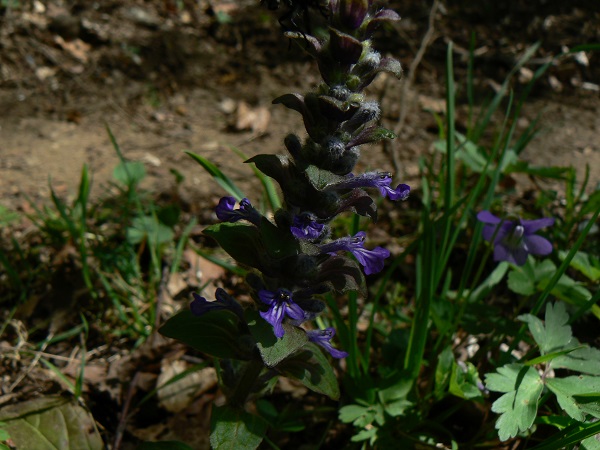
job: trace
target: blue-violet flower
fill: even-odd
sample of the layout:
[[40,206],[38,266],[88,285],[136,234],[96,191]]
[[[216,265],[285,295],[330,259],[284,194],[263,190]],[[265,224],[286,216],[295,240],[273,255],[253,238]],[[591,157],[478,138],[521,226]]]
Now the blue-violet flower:
[[291,232],[296,238],[301,239],[313,240],[319,238],[323,232],[325,226],[316,222],[316,217],[312,214],[306,212],[299,215],[294,216],[293,224],[290,228]]
[[333,357],[338,359],[347,357],[349,353],[337,349],[332,346],[330,341],[334,337],[335,333],[335,329],[331,327],[324,330],[313,330],[307,331],[307,336],[310,341],[315,343],[321,346],[327,350],[331,355]]
[[351,252],[364,267],[365,274],[369,275],[380,272],[384,266],[384,259],[390,256],[390,251],[381,247],[377,247],[372,250],[363,249],[366,234],[363,230],[352,237],[344,237],[320,246],[321,253],[333,253],[342,250]]
[[382,196],[387,197],[394,201],[407,199],[410,192],[410,186],[404,184],[400,184],[394,189],[390,187],[393,178],[389,172],[368,172],[357,176],[350,174],[347,179],[329,186],[327,187],[330,189],[348,189],[368,187],[374,187],[378,188]]
[[210,301],[196,293],[192,294],[194,298],[190,305],[190,309],[193,314],[197,316],[200,316],[210,311],[222,310],[226,309],[230,310],[243,320],[243,309],[241,305],[222,288],[218,288],[215,293],[216,301]]
[[226,196],[221,199],[215,210],[218,219],[222,221],[232,222],[236,222],[240,220],[247,220],[255,225],[259,224],[261,217],[257,210],[253,208],[249,200],[245,198],[240,201],[240,208],[234,211],[234,207],[236,202],[234,197]]
[[285,315],[293,320],[298,320],[303,321],[305,318],[305,312],[293,300],[291,291],[280,289],[276,292],[265,290],[259,290],[258,295],[261,301],[270,306],[266,312],[260,312],[261,317],[273,326],[276,338],[282,338],[284,334],[284,330],[282,325]]
[[535,220],[525,220],[519,219],[515,221],[503,220],[495,216],[491,212],[483,210],[477,214],[477,219],[485,224],[482,232],[484,239],[491,243],[493,239],[495,261],[505,261],[513,263],[520,266],[524,265],[529,254],[538,255],[546,255],[552,253],[552,246],[551,242],[544,238],[535,234],[540,229],[554,224],[554,218],[543,218]]

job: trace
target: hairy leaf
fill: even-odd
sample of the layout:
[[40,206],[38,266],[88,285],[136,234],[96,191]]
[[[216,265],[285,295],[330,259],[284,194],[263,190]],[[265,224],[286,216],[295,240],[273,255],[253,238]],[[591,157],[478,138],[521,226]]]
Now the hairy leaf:
[[285,333],[283,337],[279,340],[275,335],[272,326],[260,316],[257,311],[247,310],[248,325],[251,333],[257,343],[263,361],[268,367],[273,367],[308,343],[308,339],[305,332],[297,327],[284,323],[283,326]]
[[211,421],[211,427],[210,442],[212,448],[222,450],[254,450],[260,445],[266,433],[267,425],[264,420],[241,409],[237,409],[229,406],[222,406],[220,407],[213,407]]
[[335,400],[339,399],[340,392],[336,376],[328,360],[318,346],[313,343],[306,343],[301,350],[287,358],[277,365],[277,369],[284,375],[296,379],[313,391],[324,394]]

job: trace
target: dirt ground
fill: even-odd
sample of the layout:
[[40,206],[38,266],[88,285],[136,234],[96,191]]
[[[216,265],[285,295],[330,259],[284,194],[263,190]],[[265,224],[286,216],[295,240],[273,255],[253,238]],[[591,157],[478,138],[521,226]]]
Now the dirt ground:
[[[59,195],[74,194],[83,164],[87,164],[94,178],[93,194],[99,195],[119,160],[105,129],[109,125],[127,159],[144,161],[149,175],[145,185],[158,193],[174,188],[173,168],[186,177],[179,190],[189,204],[212,205],[221,192],[183,151],[191,151],[209,158],[250,191],[255,186],[251,170],[229,149],[234,146],[248,155],[282,151],[282,138],[291,131],[302,132],[299,116],[269,102],[277,96],[290,91],[303,92],[318,82],[312,62],[297,47],[280,38],[276,17],[249,1],[176,2],[152,1],[62,2],[58,0],[32,3],[1,10],[0,45],[0,191],[2,205],[28,211],[28,198],[37,203],[49,201],[49,182]],[[600,41],[600,11],[592,3],[555,8],[550,1],[544,11],[531,11],[522,1],[504,10],[490,2],[480,11],[472,11],[467,4],[450,7],[441,4],[435,16],[434,33],[412,83],[402,99],[403,83],[382,78],[371,88],[371,94],[383,98],[384,123],[394,129],[404,107],[405,120],[397,143],[402,180],[417,184],[417,156],[429,151],[438,134],[432,112],[444,113],[443,62],[447,41],[454,40],[457,82],[463,84],[470,28],[476,33],[476,80],[484,95],[490,95],[525,48],[539,38],[543,43],[530,64],[517,75],[514,89],[521,90],[528,76],[548,58],[580,44]],[[543,165],[575,165],[581,175],[587,162],[591,167],[591,182],[600,180],[600,80],[597,53],[579,52],[558,61],[541,79],[516,128],[521,132],[539,115],[540,133],[522,157]],[[396,28],[385,31],[385,51],[399,59],[408,70],[427,30],[430,2],[411,1],[392,4],[404,18]],[[379,147],[367,148],[369,166],[390,169],[391,157]],[[495,14],[503,14],[501,23],[492,23]],[[458,114],[459,127],[465,124],[465,114]]]

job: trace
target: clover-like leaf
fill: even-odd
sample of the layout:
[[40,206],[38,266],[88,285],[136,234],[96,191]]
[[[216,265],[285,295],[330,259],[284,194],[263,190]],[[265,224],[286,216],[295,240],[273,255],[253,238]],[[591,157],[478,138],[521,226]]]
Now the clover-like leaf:
[[[591,375],[600,375],[600,350],[592,347],[585,347],[581,348],[578,348],[567,354],[556,357],[552,362],[552,368],[556,369],[563,368]],[[573,338],[572,343],[575,347],[579,345],[577,340]]]
[[533,424],[537,413],[538,403],[543,387],[543,382],[535,369],[521,364],[510,364],[499,368],[496,373],[486,374],[486,386],[489,390],[506,393],[492,404],[492,411],[501,415],[496,423],[500,439],[504,441],[515,436],[520,432],[528,430]]
[[338,382],[332,367],[328,360],[320,349],[314,344],[309,342],[299,351],[287,358],[277,365],[277,370],[286,376],[295,378],[308,388],[316,392],[324,394],[335,400],[339,399],[340,393]]
[[559,404],[569,416],[579,421],[584,421],[586,414],[590,414],[597,418],[600,418],[600,377],[582,375],[578,376],[571,376],[563,378],[551,378],[546,380],[546,385],[556,396]]
[[266,433],[267,427],[267,423],[262,419],[243,410],[226,405],[212,408],[210,443],[212,448],[222,450],[254,450],[260,445]]
[[530,314],[521,315],[517,318],[527,323],[531,332],[535,340],[539,346],[542,354],[546,354],[555,351],[563,349],[572,344],[572,333],[571,328],[568,324],[569,318],[564,303],[558,302],[553,305],[548,303],[546,307],[545,324],[538,318]]

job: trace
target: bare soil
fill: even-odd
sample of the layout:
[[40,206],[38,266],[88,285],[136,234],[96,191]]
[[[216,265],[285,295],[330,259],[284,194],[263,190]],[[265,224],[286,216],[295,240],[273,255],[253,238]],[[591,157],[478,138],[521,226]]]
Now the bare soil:
[[[291,131],[302,133],[299,117],[269,102],[282,93],[307,90],[318,82],[312,62],[297,47],[280,38],[276,18],[257,8],[253,1],[185,2],[182,8],[169,1],[85,2],[35,2],[20,9],[4,9],[1,23],[0,66],[0,191],[3,205],[26,210],[28,200],[47,202],[49,182],[60,195],[74,193],[83,164],[87,164],[95,180],[94,194],[109,179],[118,159],[106,132],[109,126],[126,158],[145,162],[149,175],[146,185],[158,193],[174,188],[173,168],[186,177],[179,190],[190,204],[212,202],[220,193],[202,170],[191,163],[184,150],[206,156],[244,186],[253,186],[253,174],[229,148],[234,146],[248,155],[264,152],[282,152],[282,138]],[[454,40],[458,83],[465,83],[465,54],[471,29],[476,35],[476,80],[483,96],[490,95],[519,56],[537,38],[543,44],[531,63],[518,76],[523,82],[545,59],[575,45],[599,40],[600,21],[598,9],[584,4],[557,8],[548,3],[546,11],[531,11],[521,5],[493,11],[490,3],[480,10],[442,6],[436,16],[434,37],[405,99],[400,98],[402,84],[394,80],[379,80],[370,91],[383,99],[384,123],[393,128],[402,108],[407,108],[405,124],[398,139],[399,157],[403,173],[398,176],[411,183],[417,181],[416,157],[429,151],[438,134],[431,111],[444,113],[443,65],[446,42]],[[542,165],[575,165],[582,174],[586,163],[591,167],[591,180],[600,180],[600,112],[598,54],[581,52],[558,61],[540,81],[525,109],[517,131],[521,131],[539,116],[540,133],[522,157]],[[398,28],[387,30],[382,39],[386,51],[401,60],[406,69],[410,66],[427,26],[428,3],[415,1],[395,6],[404,18]],[[389,169],[392,160],[380,147],[366,150],[368,165]],[[500,23],[491,21],[495,13],[503,14]],[[459,125],[466,125],[465,115],[459,115]],[[220,23],[216,17],[227,17],[230,23]],[[524,87],[517,79],[514,88],[518,91]]]

